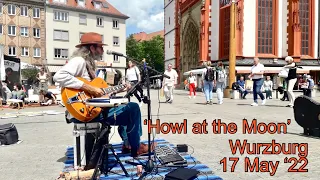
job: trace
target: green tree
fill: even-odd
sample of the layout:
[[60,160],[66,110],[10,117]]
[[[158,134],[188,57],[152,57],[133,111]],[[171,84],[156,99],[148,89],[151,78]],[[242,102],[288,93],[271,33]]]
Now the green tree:
[[142,42],[143,46],[143,49],[146,60],[149,65],[158,71],[163,72],[164,70],[164,38],[163,38],[160,36],[155,36],[157,37],[153,37],[151,40]]
[[142,44],[135,40],[133,36],[134,35],[131,35],[127,38],[126,47],[127,56],[137,60],[141,60],[142,59],[144,55],[143,53],[143,49]]
[[36,67],[29,67],[25,69],[23,69],[22,68],[21,73],[24,78],[28,80],[26,81],[31,84],[35,82],[37,80],[36,76],[39,71]]

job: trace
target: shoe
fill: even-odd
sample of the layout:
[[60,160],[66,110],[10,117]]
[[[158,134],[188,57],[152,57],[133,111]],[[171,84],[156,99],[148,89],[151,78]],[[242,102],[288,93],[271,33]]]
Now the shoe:
[[262,101],[261,105],[265,105],[266,101],[266,99],[262,100]]
[[123,145],[122,148],[122,154],[127,154],[131,152],[131,148],[132,147]]
[[220,105],[224,103],[221,101],[217,103]]
[[[137,152],[136,153],[132,152],[131,153],[132,157],[136,157],[142,155],[148,154],[148,144],[141,143]],[[151,152],[154,151],[154,150],[157,145],[157,143],[155,142],[153,143],[151,143]]]
[[194,100],[196,97],[197,96],[193,96]]
[[292,108],[294,106],[291,104],[290,104],[285,107],[289,107]]
[[256,103],[252,103],[251,106],[258,106],[258,104]]
[[187,96],[189,97],[190,100],[191,98],[191,96]]
[[210,101],[208,101],[207,100],[206,105],[210,104]]
[[210,101],[209,104],[212,105],[213,103],[214,102]]

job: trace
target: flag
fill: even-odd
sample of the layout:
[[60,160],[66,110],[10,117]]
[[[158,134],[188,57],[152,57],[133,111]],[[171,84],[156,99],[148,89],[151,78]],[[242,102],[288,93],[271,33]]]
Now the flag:
[[1,81],[4,81],[5,79],[6,74],[5,73],[4,58],[3,50],[3,46],[0,46],[0,72],[1,78],[0,76]]

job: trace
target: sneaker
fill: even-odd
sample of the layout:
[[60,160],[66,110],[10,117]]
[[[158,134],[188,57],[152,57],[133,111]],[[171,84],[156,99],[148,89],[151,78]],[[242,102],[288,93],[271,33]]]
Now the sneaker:
[[258,104],[256,103],[252,103],[251,106],[258,106]]
[[221,101],[217,103],[220,105],[224,103]]
[[206,104],[207,105],[211,102],[209,101],[207,101]]
[[189,97],[190,100],[191,98],[191,96],[187,96]]
[[262,100],[262,101],[261,105],[265,105],[266,101],[266,99]]
[[193,96],[194,100],[196,97],[197,96]]

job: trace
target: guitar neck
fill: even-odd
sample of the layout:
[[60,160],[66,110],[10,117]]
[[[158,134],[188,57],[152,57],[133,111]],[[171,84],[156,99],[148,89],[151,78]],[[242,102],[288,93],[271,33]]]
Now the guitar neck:
[[114,92],[118,92],[118,91],[123,89],[126,88],[126,85],[124,84],[120,85],[119,85],[107,88],[100,88],[106,93],[104,94],[108,94]]

